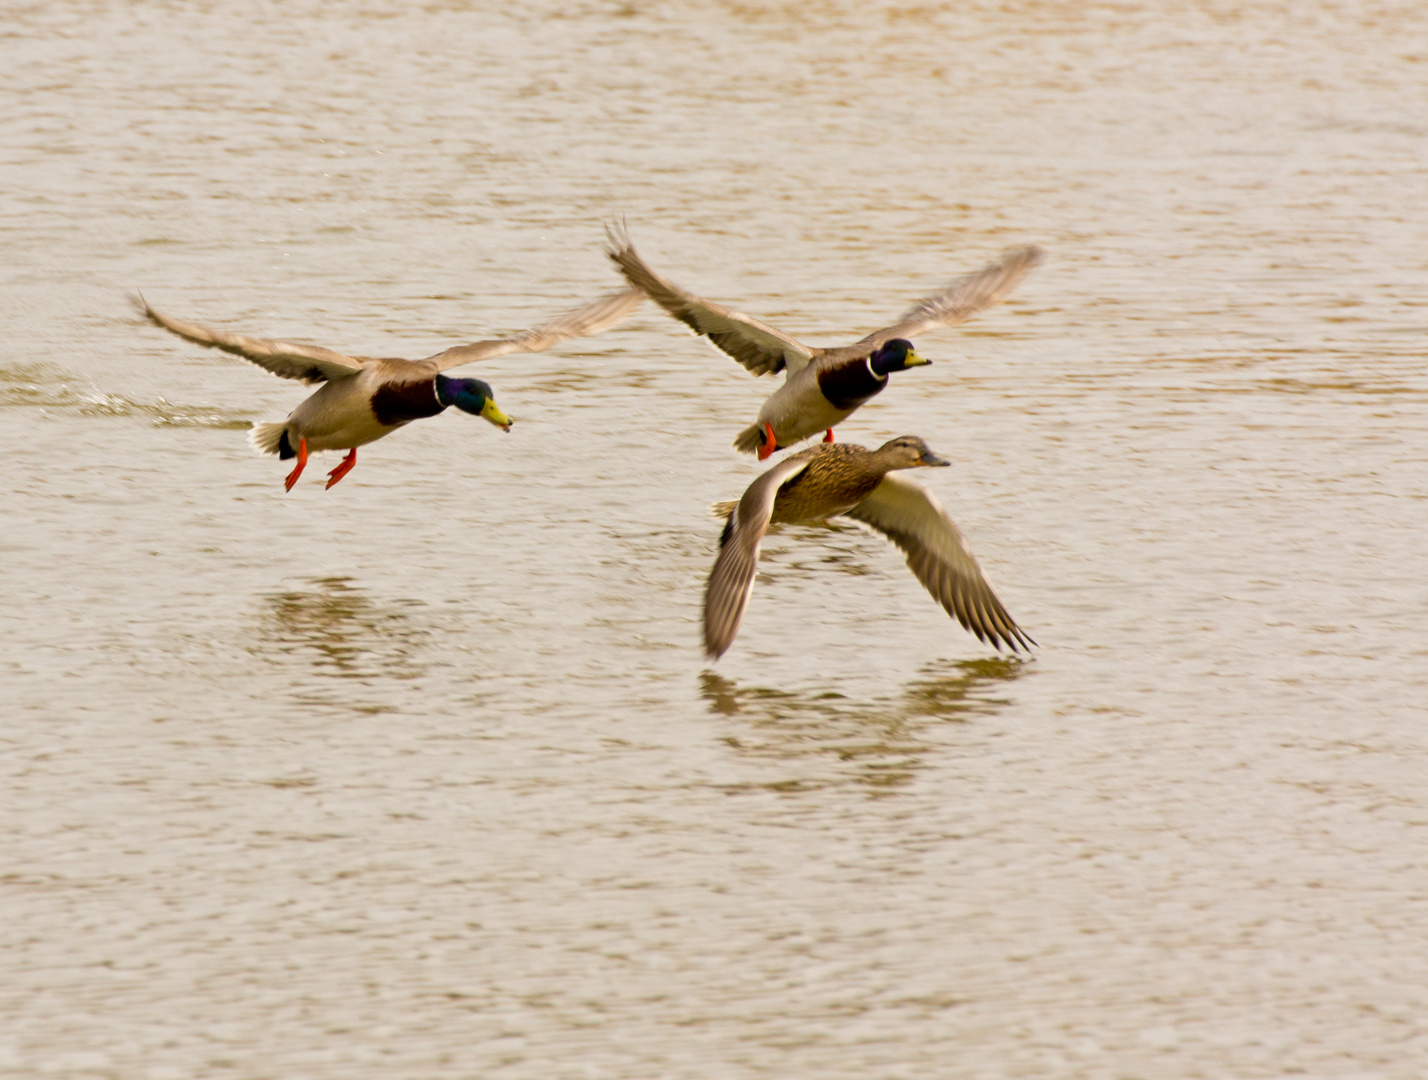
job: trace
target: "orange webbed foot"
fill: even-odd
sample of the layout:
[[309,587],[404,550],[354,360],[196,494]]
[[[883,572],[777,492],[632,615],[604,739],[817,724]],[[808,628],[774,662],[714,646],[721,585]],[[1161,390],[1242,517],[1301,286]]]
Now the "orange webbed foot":
[[763,425],[762,439],[757,452],[758,460],[763,461],[773,454],[779,448],[771,424],[767,422]]
[[290,474],[285,478],[285,490],[290,492],[306,466],[308,459],[308,451],[306,439],[302,437],[299,441],[296,465]]
[[822,441],[825,443],[831,443],[835,442],[833,430],[828,428]]
[[356,462],[357,448],[353,447],[336,468],[331,471],[325,489],[329,489],[341,480],[354,467]]

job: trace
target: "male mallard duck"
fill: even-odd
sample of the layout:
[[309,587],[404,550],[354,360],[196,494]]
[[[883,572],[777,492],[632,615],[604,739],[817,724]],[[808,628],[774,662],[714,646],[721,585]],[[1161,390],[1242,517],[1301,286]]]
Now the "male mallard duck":
[[1013,651],[1035,644],[1010,617],[993,592],[959,530],[927,489],[891,474],[895,470],[951,464],[933,453],[921,438],[903,435],[872,451],[854,444],[823,444],[783,460],[756,479],[730,511],[720,541],[720,552],[707,583],[704,605],[704,641],[708,657],[715,660],[729,648],[739,628],[751,593],[762,539],[770,523],[810,523],[841,514],[879,531],[906,553],[909,568],[930,593],[966,629],[999,649],[1005,645]]
[[150,321],[192,342],[237,354],[284,378],[326,384],[302,402],[285,421],[254,426],[248,439],[256,451],[298,461],[284,483],[290,491],[305,467],[309,452],[347,449],[347,457],[330,473],[326,488],[333,486],[355,466],[357,447],[383,437],[413,420],[435,415],[452,406],[481,417],[509,432],[512,421],[496,406],[490,385],[477,378],[448,378],[441,371],[506,354],[541,351],[570,338],[596,334],[616,324],[644,299],[640,290],[627,289],[513,336],[454,347],[423,360],[382,359],[348,356],[316,346],[258,339],[214,330],[172,319],[155,311],[140,297],[135,300]]
[[897,322],[848,346],[828,348],[809,347],[759,320],[695,296],[650,270],[622,231],[609,226],[607,253],[630,283],[644,291],[653,301],[758,376],[787,369],[786,383],[764,403],[756,423],[739,434],[733,445],[744,453],[756,453],[761,460],[824,429],[826,442],[833,442],[832,428],[886,387],[889,373],[931,363],[914,350],[909,338],[940,325],[956,325],[1005,296],[1042,255],[1035,246],[1014,248],[980,271],[959,278],[942,291],[920,301]]

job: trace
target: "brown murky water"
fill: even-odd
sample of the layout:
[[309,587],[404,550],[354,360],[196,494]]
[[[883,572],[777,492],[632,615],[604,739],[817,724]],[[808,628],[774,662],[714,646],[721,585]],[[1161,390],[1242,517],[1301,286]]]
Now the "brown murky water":
[[[1428,38],[1418,4],[1373,4],[535,4],[520,16],[460,4],[189,6],[50,2],[6,13],[0,119],[0,441],[4,454],[0,643],[0,1072],[8,1077],[433,1078],[1420,1077],[1428,1073],[1428,373]],[[841,429],[854,442],[916,432],[957,465],[924,477],[962,525],[1006,605],[1042,646],[1031,662],[994,657],[949,622],[880,539],[848,526],[773,535],[744,633],[716,668],[697,649],[699,598],[720,528],[707,504],[739,493],[757,469],[727,446],[770,390],[649,307],[605,338],[482,365],[515,431],[448,414],[371,446],[343,485],[324,493],[317,470],[285,496],[282,465],[249,453],[247,425],[284,415],[305,391],[138,322],[126,291],[184,318],[375,355],[416,355],[523,325],[611,286],[599,223],[621,214],[657,269],[817,343],[847,340],[1011,243],[1041,242],[1050,257],[1006,307],[917,344],[933,358]]]

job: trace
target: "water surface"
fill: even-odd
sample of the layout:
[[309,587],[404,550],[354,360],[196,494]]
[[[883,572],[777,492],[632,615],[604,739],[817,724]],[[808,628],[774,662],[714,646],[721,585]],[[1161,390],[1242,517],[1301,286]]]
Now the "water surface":
[[[1428,488],[1426,54],[1415,4],[1006,4],[540,4],[513,15],[461,4],[204,8],[59,2],[16,9],[5,28],[0,205],[0,441],[4,454],[0,640],[0,1071],[19,1078],[1153,1077],[1422,1076],[1428,1056],[1428,739]],[[758,467],[728,447],[770,390],[648,306],[608,336],[479,367],[517,423],[509,437],[464,415],[443,415],[370,446],[344,483],[324,493],[316,467],[285,496],[282,465],[250,454],[245,427],[286,414],[305,391],[141,323],[126,292],[182,318],[366,354],[414,356],[527,325],[610,288],[599,223],[621,216],[657,270],[817,344],[848,341],[1013,243],[1040,242],[1050,256],[1006,306],[917,343],[935,365],[908,374],[839,430],[863,444],[916,432],[957,466],[925,477],[967,534],[1003,601],[1041,645],[1032,660],[997,658],[945,618],[882,540],[853,527],[786,529],[770,537],[746,627],[717,667],[700,658],[697,612],[720,528],[707,506],[740,493]]]

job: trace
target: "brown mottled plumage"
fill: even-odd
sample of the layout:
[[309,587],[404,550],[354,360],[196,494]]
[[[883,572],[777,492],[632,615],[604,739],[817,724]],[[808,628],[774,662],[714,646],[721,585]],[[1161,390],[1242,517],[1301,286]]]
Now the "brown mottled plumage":
[[787,458],[757,478],[729,513],[720,543],[720,552],[707,584],[704,606],[704,639],[707,655],[714,660],[725,652],[738,632],[754,581],[761,541],[770,524],[814,522],[840,515],[850,517],[882,533],[905,552],[910,569],[929,592],[966,629],[997,648],[1024,649],[1035,643],[1015,623],[996,597],[957,527],[927,490],[891,474],[896,470],[951,464],[933,453],[920,438],[902,435],[873,451],[851,443],[825,444]]

